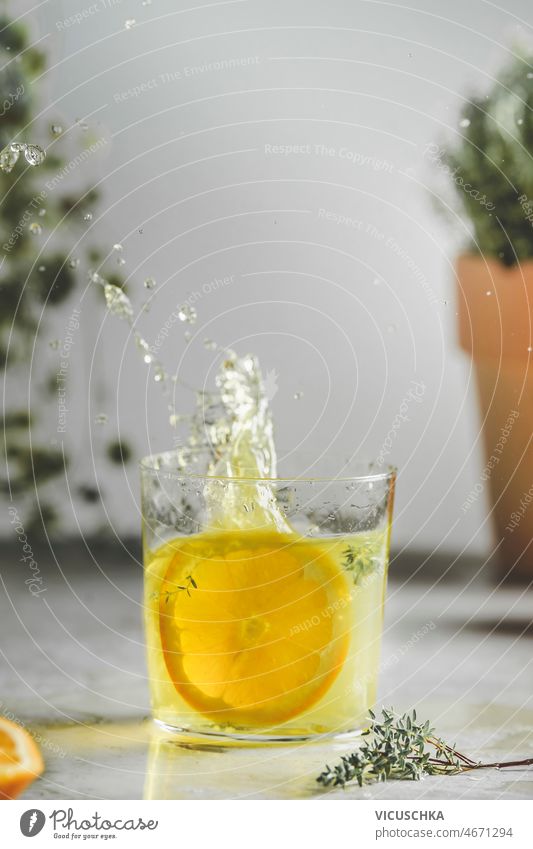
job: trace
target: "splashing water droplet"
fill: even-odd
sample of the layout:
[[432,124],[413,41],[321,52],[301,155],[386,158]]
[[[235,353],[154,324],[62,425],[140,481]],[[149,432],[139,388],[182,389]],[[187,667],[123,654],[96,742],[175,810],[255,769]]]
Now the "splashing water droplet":
[[145,339],[141,335],[136,333],[135,336],[136,345],[143,354],[143,359],[146,364],[152,363],[153,359],[149,345]]
[[16,153],[18,152],[19,153],[25,150],[26,146],[26,144],[25,143],[17,142],[13,142],[10,146],[11,151]]
[[156,285],[156,281],[153,278],[149,277],[144,282],[144,287],[149,290],[154,289]]
[[303,391],[296,391],[293,396],[294,400],[300,400],[303,396],[304,395]]
[[106,282],[104,278],[96,271],[89,270],[88,277],[91,282],[100,285],[105,286]]
[[133,316],[133,307],[129,298],[118,286],[104,281],[104,291],[107,307],[111,313],[129,321]]
[[29,230],[32,235],[40,235],[42,232],[42,228],[40,224],[36,222],[32,222],[29,226]]
[[113,250],[117,252],[122,252],[123,250],[123,245],[119,243],[115,243],[114,245],[113,243]]
[[50,129],[53,135],[59,135],[63,133],[63,127],[60,125],[56,124],[52,124]]
[[205,348],[208,350],[216,350],[217,346],[216,342],[208,338],[205,338],[203,343]]
[[465,118],[459,122],[459,126],[462,128],[467,128],[470,126],[471,122],[469,119]]
[[18,150],[14,150],[12,146],[5,149],[0,153],[0,169],[5,173],[9,173],[12,171],[16,164],[20,155]]
[[108,420],[108,416],[104,413],[99,413],[101,414],[96,415],[94,420],[95,424],[102,425],[106,424]]
[[44,162],[46,155],[43,149],[39,145],[33,144],[29,144],[25,146],[24,154],[25,158],[29,165],[33,167],[41,165]]
[[169,422],[172,427],[175,427],[183,421],[188,420],[188,416],[181,414],[171,413],[169,416]]
[[49,346],[54,350],[58,350],[58,349],[60,345],[60,341],[57,339],[56,339],[49,342]]
[[88,212],[83,215],[83,220],[87,222],[89,222],[93,220],[93,214],[90,212]]
[[127,19],[125,22],[125,29],[128,30],[132,29],[136,24],[136,19],[131,18],[133,19]]
[[184,304],[179,307],[178,316],[181,321],[192,325],[196,322],[197,318],[197,313],[196,309],[192,305]]

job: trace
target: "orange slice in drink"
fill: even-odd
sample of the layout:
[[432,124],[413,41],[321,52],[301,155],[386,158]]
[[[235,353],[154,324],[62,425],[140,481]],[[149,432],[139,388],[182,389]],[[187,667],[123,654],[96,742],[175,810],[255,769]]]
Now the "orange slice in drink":
[[13,799],[20,795],[32,781],[42,773],[44,766],[38,747],[32,737],[19,725],[4,718],[0,718],[0,799]]
[[171,558],[162,585],[159,605],[161,641],[168,672],[177,690],[193,708],[217,722],[263,726],[283,723],[309,709],[328,691],[343,665],[349,647],[349,632],[345,616],[350,600],[349,582],[330,556],[316,544],[287,535],[249,530],[242,532],[233,531],[204,535],[182,545]]

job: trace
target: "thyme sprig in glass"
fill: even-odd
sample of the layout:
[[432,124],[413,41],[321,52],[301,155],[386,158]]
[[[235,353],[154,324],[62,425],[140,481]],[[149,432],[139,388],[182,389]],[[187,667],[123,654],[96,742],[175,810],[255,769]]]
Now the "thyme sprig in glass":
[[393,710],[383,709],[381,722],[370,710],[370,726],[362,735],[368,737],[358,751],[342,757],[339,763],[333,767],[326,766],[325,770],[317,777],[317,781],[324,786],[344,786],[350,782],[356,782],[361,787],[365,784],[389,780],[420,780],[427,775],[451,775],[478,769],[533,765],[533,758],[515,761],[488,763],[477,762],[457,751],[456,747],[448,744],[438,737],[428,721],[422,723],[417,720],[416,710],[397,717]]

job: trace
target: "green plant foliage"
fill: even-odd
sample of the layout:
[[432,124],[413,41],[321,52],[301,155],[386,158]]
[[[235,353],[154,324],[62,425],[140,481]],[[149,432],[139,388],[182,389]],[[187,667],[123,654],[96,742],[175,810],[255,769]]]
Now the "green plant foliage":
[[[11,171],[0,170],[0,369],[9,371],[10,379],[15,387],[20,374],[26,383],[29,363],[40,365],[35,343],[49,355],[47,328],[49,311],[65,305],[78,286],[85,287],[85,272],[62,247],[63,223],[49,248],[41,249],[46,237],[68,216],[66,225],[82,227],[84,213],[93,209],[98,200],[98,192],[91,188],[73,195],[71,187],[56,182],[50,190],[46,185],[69,163],[71,155],[61,131],[62,119],[53,124],[43,124],[32,120],[39,109],[39,84],[34,81],[46,69],[46,55],[33,47],[25,23],[13,22],[5,12],[0,17],[0,151],[5,151],[13,141],[39,145],[48,149],[44,163],[32,168],[21,154]],[[2,419],[7,471],[0,479],[0,491],[10,498],[16,497],[27,528],[35,532],[56,529],[60,518],[52,502],[50,484],[64,476],[69,459],[47,432],[41,407],[44,396],[48,405],[57,394],[57,369],[42,376],[36,366],[33,380],[32,411],[26,410],[18,397]],[[107,457],[114,463],[126,462],[132,451],[124,442],[108,447]],[[100,491],[80,483],[74,491],[84,503],[100,503]],[[89,245],[86,252],[101,261],[104,253]],[[114,280],[120,287],[124,282],[115,274]]]
[[128,443],[118,440],[117,440],[110,443],[107,448],[107,455],[111,462],[121,465],[127,463],[131,459],[132,451]]
[[[533,56],[517,56],[503,71],[487,94],[470,98],[462,110],[460,124],[462,139],[456,146],[449,148],[439,157],[452,177],[455,190],[463,212],[471,223],[473,232],[472,251],[499,258],[504,264],[509,266],[533,256]],[[480,202],[480,196],[486,196],[486,203]]]

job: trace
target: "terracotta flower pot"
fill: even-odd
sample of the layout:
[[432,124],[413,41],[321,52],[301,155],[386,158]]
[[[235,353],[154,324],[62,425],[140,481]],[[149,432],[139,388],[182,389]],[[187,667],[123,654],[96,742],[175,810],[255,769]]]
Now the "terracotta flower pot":
[[486,460],[478,482],[463,505],[463,511],[488,485],[498,548],[500,577],[531,580],[533,576],[533,260],[508,268],[496,260],[473,255],[463,255],[457,261],[459,333],[461,347],[471,355],[475,364]]

